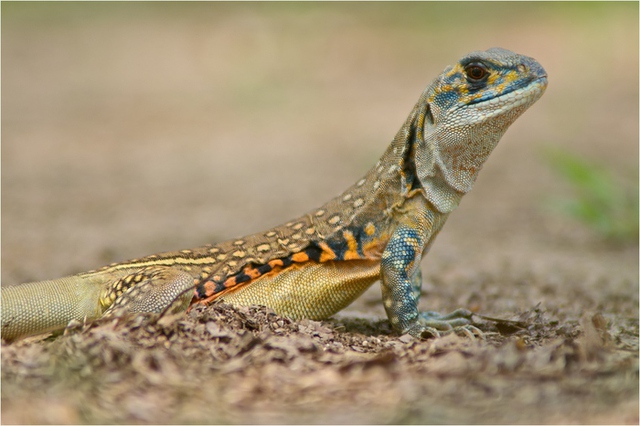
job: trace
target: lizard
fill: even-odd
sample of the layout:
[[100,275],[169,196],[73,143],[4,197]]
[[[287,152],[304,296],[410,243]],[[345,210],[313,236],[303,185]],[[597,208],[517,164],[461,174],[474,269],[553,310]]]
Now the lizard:
[[380,281],[384,308],[393,330],[419,338],[431,333],[469,326],[472,313],[464,308],[445,315],[433,311],[419,312],[418,307],[422,278],[420,263],[451,213],[471,189],[484,163],[509,126],[543,94],[547,86],[547,73],[535,59],[500,48],[471,52],[443,71],[423,92],[406,120],[378,162],[355,184],[320,207],[284,224],[256,234],[193,249],[162,253],[122,262],[63,278],[4,287],[1,291],[2,338],[8,342],[24,336],[64,329],[71,320],[91,320],[124,312],[130,313],[184,311],[194,304],[208,304],[217,301],[238,305],[265,305],[279,314],[293,318],[325,319],[347,306],[376,281]]

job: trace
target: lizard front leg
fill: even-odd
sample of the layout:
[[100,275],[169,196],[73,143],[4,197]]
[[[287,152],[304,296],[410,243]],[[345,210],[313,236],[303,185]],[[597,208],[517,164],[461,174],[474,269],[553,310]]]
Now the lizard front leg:
[[437,336],[437,329],[446,331],[470,324],[471,311],[460,309],[446,315],[441,315],[434,311],[418,312],[418,304],[422,282],[422,276],[420,268],[420,262],[425,241],[425,237],[414,227],[402,225],[395,230],[382,254],[381,265],[381,281],[383,302],[388,317],[394,330],[400,334],[408,333],[420,339],[425,331]]

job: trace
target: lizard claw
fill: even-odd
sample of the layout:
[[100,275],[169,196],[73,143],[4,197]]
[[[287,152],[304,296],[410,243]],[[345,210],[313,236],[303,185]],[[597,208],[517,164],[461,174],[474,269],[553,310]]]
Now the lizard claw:
[[444,315],[434,311],[425,311],[420,313],[415,325],[408,330],[408,333],[415,337],[420,339],[438,337],[449,334],[453,332],[464,335],[470,338],[474,339],[478,337],[484,338],[484,333],[479,329],[471,324],[473,313],[466,309],[458,309],[450,313]]
[[418,326],[413,328],[408,331],[409,334],[418,339],[438,338],[454,333],[468,338],[474,340],[478,337],[485,341],[485,333],[476,327],[470,324],[466,324],[461,326],[452,327],[446,330],[439,330],[433,327],[425,326]]
[[454,328],[454,331],[459,335],[461,334],[471,339],[482,338],[480,339],[485,340],[485,334],[480,329],[470,324],[468,324],[463,326]]

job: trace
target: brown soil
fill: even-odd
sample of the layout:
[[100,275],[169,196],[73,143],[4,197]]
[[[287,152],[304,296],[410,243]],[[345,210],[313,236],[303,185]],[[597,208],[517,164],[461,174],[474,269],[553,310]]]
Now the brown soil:
[[638,243],[611,245],[591,230],[549,208],[551,199],[570,195],[568,186],[549,170],[540,153],[546,146],[560,146],[638,180],[638,5],[634,3],[581,4],[442,3],[382,4],[124,4],[2,3],[2,285],[52,278],[155,252],[192,247],[266,229],[321,204],[359,178],[376,161],[431,78],[468,51],[499,45],[537,58],[549,72],[550,86],[545,96],[508,131],[472,190],[449,220],[425,262],[422,308],[446,312],[462,306],[488,316],[517,321],[512,325],[477,319],[486,340],[454,335],[422,341],[391,333],[376,285],[329,322],[291,321],[261,307],[237,308],[223,305],[194,309],[187,315],[159,318],[151,316],[76,326],[57,338],[34,338],[2,346],[2,423],[638,423]]

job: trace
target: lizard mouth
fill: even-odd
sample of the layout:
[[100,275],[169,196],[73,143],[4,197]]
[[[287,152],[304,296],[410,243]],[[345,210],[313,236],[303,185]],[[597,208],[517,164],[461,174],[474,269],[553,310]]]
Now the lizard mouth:
[[525,109],[539,99],[545,91],[548,84],[547,75],[542,75],[529,83],[523,87],[517,87],[488,99],[478,98],[460,107],[463,109],[472,111],[476,114],[482,114],[482,118],[486,119],[519,108]]

